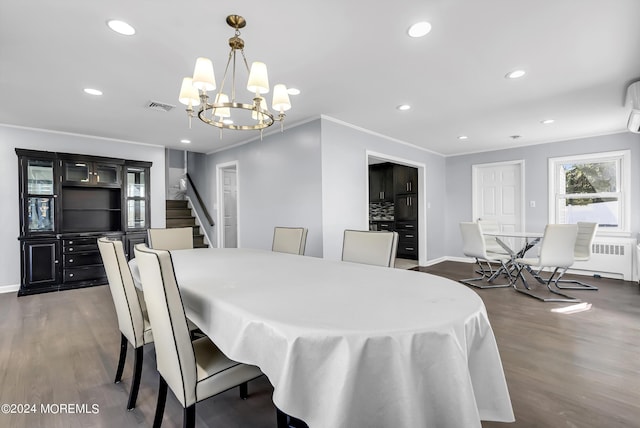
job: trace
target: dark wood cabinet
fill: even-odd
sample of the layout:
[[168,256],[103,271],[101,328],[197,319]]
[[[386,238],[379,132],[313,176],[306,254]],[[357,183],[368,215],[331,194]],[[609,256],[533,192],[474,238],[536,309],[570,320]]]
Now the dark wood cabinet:
[[20,193],[21,255],[22,273],[20,295],[82,287],[106,283],[106,276],[97,245],[97,239],[102,236],[123,240],[127,248],[137,242],[144,242],[150,216],[149,193],[150,162],[134,161],[121,159],[15,149],[19,159],[20,173],[19,181]]
[[59,266],[60,244],[58,239],[26,239],[21,241],[21,263],[22,267],[21,290],[23,294],[39,292],[55,287],[59,280]]
[[393,201],[394,197],[393,190],[393,168],[391,164],[388,163],[369,165],[369,198],[370,202],[376,202]]
[[[418,259],[418,168],[386,162],[369,166],[370,214],[370,225],[375,230],[396,230],[399,234],[398,257],[414,259]],[[391,218],[392,222],[384,222],[380,221],[383,217],[387,219]]]

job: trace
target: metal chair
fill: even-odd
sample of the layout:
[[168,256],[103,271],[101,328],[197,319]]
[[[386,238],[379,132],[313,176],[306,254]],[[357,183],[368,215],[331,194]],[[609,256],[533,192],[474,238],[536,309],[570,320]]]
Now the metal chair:
[[[574,248],[577,235],[577,225],[557,224],[548,224],[545,229],[540,248],[539,256],[530,258],[518,258],[514,261],[518,266],[518,270],[513,285],[514,289],[519,292],[542,301],[549,302],[580,302],[581,300],[565,294],[551,287],[552,281],[557,288],[557,283],[561,278],[566,270],[574,263]],[[550,277],[544,282],[550,292],[560,296],[559,298],[553,297],[545,297],[534,294],[522,274],[522,270],[527,266],[534,266],[542,268],[549,267],[554,269]],[[521,289],[517,287],[517,279],[521,279],[526,289]],[[559,272],[558,277],[554,276]]]
[[[587,261],[590,259],[592,252],[592,245],[597,232],[598,227],[598,223],[582,222],[577,222],[578,229],[576,241],[574,248],[574,261]],[[592,290],[599,290],[596,286],[576,280],[563,280],[565,279],[556,281],[556,286],[561,289]],[[560,283],[569,283],[578,284],[575,286],[561,286]]]
[[[479,277],[463,279],[458,282],[478,288],[505,288],[511,286],[511,275],[506,263],[512,260],[510,255],[491,254],[487,254],[485,241],[480,224],[475,222],[461,222],[460,226],[463,242],[463,252],[466,257],[474,257],[481,270]],[[500,263],[500,268],[495,271],[492,268],[488,273],[484,268],[481,262],[492,263]],[[492,282],[503,273],[509,278],[509,283],[503,284],[493,284]],[[487,284],[474,283],[477,281],[486,281]]]

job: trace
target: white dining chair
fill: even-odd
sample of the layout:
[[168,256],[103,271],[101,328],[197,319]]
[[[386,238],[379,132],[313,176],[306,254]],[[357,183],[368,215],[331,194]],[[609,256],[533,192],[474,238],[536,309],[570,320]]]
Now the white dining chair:
[[389,231],[373,231],[351,230],[348,229],[344,231],[343,242],[342,261],[373,265],[387,267],[394,267],[396,257],[398,242],[398,233]]
[[193,227],[181,227],[179,228],[151,228],[147,229],[148,241],[150,248],[162,250],[168,250],[193,249]]
[[116,311],[121,337],[120,354],[114,383],[120,383],[122,376],[129,342],[134,350],[134,363],[133,378],[127,406],[128,410],[134,409],[136,403],[141,376],[143,360],[143,345],[153,342],[153,335],[147,314],[143,296],[135,287],[123,247],[122,242],[107,239],[103,237],[98,239],[98,246],[107,276],[109,287]]
[[[592,252],[592,247],[598,228],[598,223],[588,222],[578,222],[577,225],[578,229],[577,236],[574,248],[574,261],[587,261],[590,259]],[[556,281],[556,286],[561,289],[590,290],[598,290],[598,287],[578,280],[559,279],[561,280]],[[576,284],[578,285],[571,286],[559,285],[563,283],[569,283]]]
[[481,226],[481,230],[485,241],[485,248],[487,253],[492,254],[509,255],[513,254],[510,252],[501,245],[499,243],[496,236],[487,235],[484,233],[497,233],[501,232],[499,223],[495,220],[487,219],[478,219],[477,223]]
[[272,246],[272,251],[293,254],[304,255],[306,245],[307,229],[300,227],[275,227],[274,230]]
[[[569,296],[557,290],[557,283],[562,277],[564,273],[574,262],[574,250],[578,229],[576,224],[548,224],[545,228],[538,257],[518,258],[514,261],[518,267],[513,286],[516,291],[526,294],[541,301],[550,302],[580,302],[580,299]],[[550,292],[561,297],[547,297],[538,295],[533,293],[522,273],[523,269],[528,266],[530,267],[549,268],[553,269],[551,276],[544,282]],[[522,281],[525,289],[517,288],[518,278]],[[556,289],[551,287],[552,282]],[[539,275],[536,279],[540,279]]]
[[[461,232],[463,243],[463,254],[468,257],[473,257],[480,268],[480,276],[478,277],[464,279],[459,281],[464,284],[483,289],[488,288],[505,288],[511,286],[511,275],[506,262],[511,261],[511,256],[503,254],[489,254],[486,250],[486,244],[480,224],[476,222],[461,222],[459,226]],[[488,272],[483,267],[482,262],[491,263],[498,263],[501,267],[495,271],[491,268]],[[509,282],[502,284],[492,283],[496,278],[503,274],[509,278]],[[479,282],[484,280],[484,284]]]
[[191,341],[182,300],[174,272],[171,256],[168,251],[151,249],[144,244],[139,244],[134,247],[139,266],[142,282],[147,298],[147,307],[152,328],[156,331],[163,331],[162,335],[156,335],[155,344],[157,367],[159,374],[159,389],[153,428],[161,427],[168,387],[183,407],[184,428],[191,428],[195,426],[195,409],[196,403],[239,385],[241,398],[247,398],[247,382],[262,375],[258,367],[239,363],[226,357],[207,336]]

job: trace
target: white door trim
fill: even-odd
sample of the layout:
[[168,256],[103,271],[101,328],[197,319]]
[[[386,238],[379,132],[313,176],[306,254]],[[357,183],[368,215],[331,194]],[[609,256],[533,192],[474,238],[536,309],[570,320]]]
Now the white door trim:
[[217,230],[216,248],[223,248],[224,238],[224,195],[223,188],[224,184],[223,175],[223,170],[234,167],[236,172],[237,208],[237,235],[238,247],[242,246],[240,238],[241,233],[240,220],[240,184],[239,163],[237,160],[218,164],[216,164],[216,176],[217,184],[216,189],[217,223],[216,232]]
[[523,159],[519,160],[516,160],[472,165],[472,221],[477,220],[479,211],[477,204],[478,204],[478,198],[476,192],[476,188],[478,177],[478,172],[480,168],[514,165],[519,165],[520,175],[520,224],[524,231],[526,223],[525,222],[525,210],[526,206],[525,201],[525,172],[524,174],[525,163]]
[[[365,175],[366,178],[364,191],[368,202],[369,188],[368,171],[369,162],[369,157],[373,157],[394,163],[414,167],[418,169],[418,181],[419,185],[418,204],[418,234],[419,238],[418,243],[418,264],[421,266],[427,266],[427,207],[426,184],[426,164],[403,158],[387,154],[366,150],[364,161]],[[364,210],[365,224],[369,224],[369,208],[367,203]]]

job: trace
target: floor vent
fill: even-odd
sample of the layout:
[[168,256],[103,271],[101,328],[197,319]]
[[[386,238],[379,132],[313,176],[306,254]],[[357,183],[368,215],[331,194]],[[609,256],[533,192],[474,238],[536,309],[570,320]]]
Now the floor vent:
[[168,104],[155,101],[149,101],[146,106],[148,108],[155,110],[163,111],[168,112],[175,108],[177,106]]

